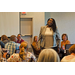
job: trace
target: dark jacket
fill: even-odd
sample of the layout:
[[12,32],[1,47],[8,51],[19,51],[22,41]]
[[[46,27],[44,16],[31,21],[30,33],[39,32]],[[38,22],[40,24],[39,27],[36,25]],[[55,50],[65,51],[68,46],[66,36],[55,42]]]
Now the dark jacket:
[[1,41],[0,42],[1,48],[5,48],[5,44]]
[[37,42],[33,42],[32,45],[34,48],[34,54],[39,55],[39,54],[41,50],[41,49],[38,48],[38,43]]

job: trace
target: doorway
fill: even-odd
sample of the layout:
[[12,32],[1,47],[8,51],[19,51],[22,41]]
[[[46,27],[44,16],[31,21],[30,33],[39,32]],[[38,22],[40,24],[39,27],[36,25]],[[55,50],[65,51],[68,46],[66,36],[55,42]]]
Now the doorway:
[[33,24],[33,19],[31,18],[20,18],[20,32],[22,36],[22,40],[23,39],[28,42],[28,47],[31,48],[32,40],[33,35],[32,37],[33,32],[32,34],[33,30],[32,32],[33,28],[32,30]]

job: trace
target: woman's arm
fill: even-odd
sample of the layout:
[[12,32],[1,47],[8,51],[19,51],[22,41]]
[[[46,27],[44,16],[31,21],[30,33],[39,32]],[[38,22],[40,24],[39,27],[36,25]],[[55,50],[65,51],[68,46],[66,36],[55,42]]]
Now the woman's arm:
[[41,49],[39,48],[38,48],[37,44],[35,42],[31,44],[33,45],[33,46],[36,51],[39,51]]
[[57,27],[56,30],[56,41],[57,45],[60,45],[60,35]]
[[38,44],[38,48],[40,48],[42,39],[42,34],[41,36],[42,31],[42,27],[41,26],[39,37]]

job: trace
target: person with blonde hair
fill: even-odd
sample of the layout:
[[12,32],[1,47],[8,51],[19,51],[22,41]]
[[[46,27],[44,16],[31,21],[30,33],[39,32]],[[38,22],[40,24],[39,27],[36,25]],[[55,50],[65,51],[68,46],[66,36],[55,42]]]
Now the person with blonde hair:
[[[9,57],[7,61],[10,62],[14,62],[12,61],[16,62],[25,62],[36,61],[36,60],[35,56],[31,53],[27,51],[27,43],[26,42],[22,42],[20,46],[20,52],[18,53],[14,53],[14,54],[10,56],[10,59]],[[16,58],[15,59],[15,57],[16,57]],[[16,61],[16,60],[17,60],[18,61]]]
[[64,56],[61,61],[62,62],[75,62],[75,44],[73,45],[69,48],[69,51],[70,55]]
[[25,51],[25,50],[27,47],[27,43],[26,42],[22,42],[20,46],[20,50],[19,55],[22,60],[26,60],[26,55],[27,55]]
[[38,62],[59,62],[60,60],[60,59],[57,53],[54,49],[43,49],[39,55],[38,60]]

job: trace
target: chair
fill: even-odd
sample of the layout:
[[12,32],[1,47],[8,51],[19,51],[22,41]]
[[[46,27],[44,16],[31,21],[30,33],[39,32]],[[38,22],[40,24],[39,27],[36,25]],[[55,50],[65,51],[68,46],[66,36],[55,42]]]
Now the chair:
[[66,55],[70,55],[69,50],[69,48],[74,44],[67,44],[65,45]]
[[66,44],[65,47],[66,50],[70,50],[68,49],[74,44]]
[[8,59],[10,57],[9,50],[3,48],[2,51],[2,57]]
[[39,54],[38,56],[35,52],[35,50],[32,44],[31,45],[31,46],[33,50],[34,51],[32,51],[36,58],[38,58]]
[[6,55],[6,59],[7,59],[11,56],[10,55],[8,52]]

